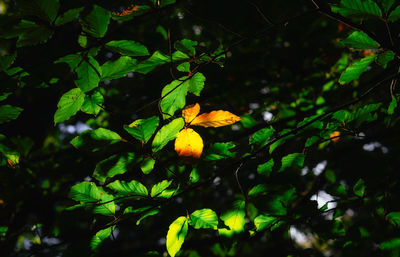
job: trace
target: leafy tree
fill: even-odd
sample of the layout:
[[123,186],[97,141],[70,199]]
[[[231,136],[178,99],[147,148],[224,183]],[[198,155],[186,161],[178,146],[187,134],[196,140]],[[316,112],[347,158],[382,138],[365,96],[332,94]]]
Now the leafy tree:
[[68,1],[53,0],[0,0],[0,215],[0,249],[5,256],[267,256],[400,256],[399,166],[400,143],[398,102],[399,98],[400,6],[396,0],[210,1],[165,0]]

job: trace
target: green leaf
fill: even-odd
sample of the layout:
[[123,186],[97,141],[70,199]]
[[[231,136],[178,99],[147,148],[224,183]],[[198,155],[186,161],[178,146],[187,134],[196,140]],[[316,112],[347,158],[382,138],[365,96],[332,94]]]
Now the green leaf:
[[365,183],[363,179],[359,179],[354,186],[353,189],[354,194],[360,197],[363,197],[365,192]]
[[91,36],[97,38],[102,38],[106,34],[110,20],[111,16],[111,13],[107,10],[97,5],[93,5],[93,6],[89,13],[80,20],[81,26],[82,26],[82,30],[89,34]]
[[305,145],[306,148],[311,146],[320,140],[321,139],[317,136],[311,136],[313,137],[309,137],[306,142]]
[[133,122],[128,126],[125,125],[124,128],[127,132],[135,138],[143,143],[143,144],[148,142],[148,141],[154,133],[159,123],[159,119],[157,116],[153,116],[147,119],[139,119]]
[[229,227],[229,230],[224,228],[223,229],[219,229],[219,234],[230,237],[234,234],[239,233],[244,231],[245,219],[245,212],[244,208],[245,206],[245,202],[240,200],[235,203],[236,207],[234,210],[231,210],[223,214],[220,218],[224,221],[225,225]]
[[17,54],[17,52],[14,52],[14,53],[1,56],[0,54],[0,72],[8,69],[14,62],[16,58]]
[[282,164],[280,169],[279,172],[281,172],[290,167],[291,168],[299,168],[303,167],[305,157],[304,154],[300,153],[293,153],[286,156],[281,159]]
[[58,108],[54,116],[54,123],[56,124],[64,121],[75,115],[80,109],[83,103],[85,98],[85,94],[78,88],[74,88],[62,95],[57,105]]
[[269,128],[264,128],[254,133],[249,139],[249,144],[251,145],[255,145],[260,148],[265,146],[275,131],[272,127],[271,125]]
[[158,51],[155,51],[152,56],[146,60],[138,64],[135,70],[139,73],[146,74],[151,71],[155,69],[157,66],[165,64],[170,62],[170,57],[167,55],[165,55]]
[[254,224],[257,230],[257,231],[261,231],[267,228],[272,231],[273,230],[278,227],[281,223],[278,218],[271,216],[267,214],[261,214],[254,219]]
[[191,94],[192,93],[197,96],[200,96],[201,91],[203,90],[205,81],[206,79],[204,75],[202,73],[198,72],[197,72],[186,82],[184,83],[188,83],[188,90]]
[[397,101],[396,97],[392,96],[392,100],[389,106],[387,111],[389,115],[393,115],[396,107],[397,107]]
[[54,62],[55,64],[60,63],[65,63],[69,65],[71,70],[71,71],[75,70],[78,65],[82,62],[82,57],[79,53],[77,54],[70,54],[65,56],[58,59]]
[[49,22],[53,22],[57,15],[60,4],[58,0],[18,0],[17,5],[22,14],[28,16],[36,16],[40,18]]
[[400,247],[400,238],[394,238],[392,239],[391,239],[381,243],[380,248],[383,250],[390,250],[395,249]]
[[56,20],[55,19],[55,24],[56,26],[60,26],[68,23],[73,21],[79,17],[80,13],[83,9],[82,7],[80,8],[71,9],[58,16]]
[[362,18],[377,17],[382,17],[382,13],[380,8],[379,7],[374,1],[370,0],[341,0],[341,5],[339,6],[333,6],[331,7],[332,11],[346,17]]
[[155,163],[155,159],[154,159],[150,157],[146,158],[145,158],[141,164],[140,169],[141,167],[141,169],[144,174],[149,174],[154,168]]
[[16,36],[18,36],[17,47],[31,46],[47,42],[52,36],[54,32],[52,30],[45,26],[41,26],[31,21],[25,20],[21,20],[20,24],[19,24],[13,28],[13,32],[11,33],[16,33]]
[[0,124],[1,124],[17,119],[20,114],[23,110],[22,108],[16,107],[9,105],[1,105],[0,108]]
[[7,93],[2,93],[0,96],[0,101],[4,101],[5,100],[11,95],[13,94],[10,92],[5,92]]
[[184,62],[180,64],[176,67],[178,71],[184,72],[188,72],[192,71],[190,69],[190,63],[188,62]]
[[378,2],[380,2],[386,14],[388,12],[395,2],[397,0],[378,0]]
[[102,73],[101,68],[97,61],[92,57],[88,56],[87,60],[84,60],[76,67],[75,71],[77,75],[77,80],[76,78],[75,83],[83,92],[87,92],[97,87],[100,81],[100,78]]
[[195,41],[193,41],[188,39],[185,39],[175,42],[174,47],[175,49],[184,53],[188,55],[193,57],[196,54],[195,47],[199,44]]
[[184,122],[183,118],[178,118],[173,120],[169,123],[163,126],[156,134],[154,139],[152,143],[152,152],[156,152],[162,149],[169,141],[174,140],[177,136],[179,132],[184,126]]
[[391,62],[393,59],[394,61],[395,53],[391,51],[385,51],[377,56],[376,61],[377,63],[385,69],[386,69],[387,66],[389,62]]
[[387,220],[388,218],[390,222],[391,223],[396,226],[400,226],[400,212],[391,212],[386,215]]
[[103,229],[101,230],[96,233],[92,238],[90,244],[91,250],[97,250],[100,245],[104,240],[110,236],[112,231],[112,227],[107,227],[109,228]]
[[266,194],[267,192],[267,186],[263,184],[259,184],[255,186],[249,190],[248,195],[248,196],[252,197]]
[[357,79],[361,76],[360,75],[366,71],[368,66],[373,62],[376,56],[375,54],[370,56],[363,58],[360,60],[354,62],[348,67],[346,69],[341,75],[339,79],[339,83],[341,84],[345,84]]
[[102,94],[101,93],[97,91],[98,92],[95,92],[91,95],[85,95],[84,101],[81,107],[81,111],[82,111],[89,114],[97,115],[100,111],[104,102],[104,98]]
[[100,214],[108,216],[113,216],[115,213],[115,205],[113,201],[113,196],[105,192],[101,187],[97,187],[93,182],[82,182],[71,187],[69,195],[70,198],[85,204],[90,204],[94,206],[93,213]]
[[113,155],[97,164],[95,170],[93,174],[93,177],[102,182],[105,182],[107,178],[110,178],[120,174],[123,174],[128,171],[129,167],[135,163],[135,157],[134,153],[126,153],[122,154],[117,154]]
[[241,120],[242,119],[240,122],[244,128],[249,128],[254,127],[257,123],[257,122],[250,114],[246,113],[245,114],[241,116]]
[[363,32],[359,31],[353,31],[347,38],[340,42],[346,46],[356,49],[375,49],[380,47],[380,44],[378,43]]
[[121,77],[125,77],[128,73],[133,72],[135,71],[137,63],[137,60],[127,56],[123,56],[118,59],[114,61],[109,61],[103,64],[101,68],[102,72],[101,82],[102,81],[103,81],[121,78]]
[[149,55],[147,48],[143,45],[134,41],[130,40],[119,40],[117,41],[111,41],[107,43],[106,43],[105,47],[114,52],[118,53],[122,55],[131,56],[145,56]]
[[162,99],[160,105],[161,109],[163,113],[163,118],[165,119],[169,118],[174,115],[175,111],[183,108],[186,104],[186,97],[188,89],[189,84],[185,81],[175,80],[164,87],[161,95]]
[[154,185],[151,190],[151,197],[155,197],[159,195],[171,185],[172,181],[164,180]]
[[200,209],[202,210],[197,210],[192,213],[189,218],[189,225],[190,225],[196,229],[203,228],[217,230],[218,222],[218,217],[214,211],[210,209]]
[[269,176],[272,171],[274,165],[274,161],[275,160],[271,159],[270,160],[263,164],[258,165],[257,170],[258,174],[265,175],[265,176]]
[[224,159],[229,158],[233,158],[236,156],[236,152],[231,152],[231,149],[235,148],[237,146],[233,143],[232,142],[228,142],[224,143],[213,143],[207,151],[207,155],[203,159],[207,161],[212,161]]
[[168,253],[173,257],[177,254],[176,253],[180,250],[188,231],[188,222],[186,217],[182,216],[176,219],[169,227],[169,229],[167,233],[166,241],[166,245]]
[[137,220],[136,225],[139,225],[142,220],[150,216],[151,216],[155,215],[159,213],[159,208],[155,209],[153,209],[145,212],[145,213],[141,215],[141,217]]
[[107,185],[107,187],[114,191],[119,195],[124,196],[124,195],[139,196],[147,196],[148,194],[147,188],[144,185],[137,181],[133,180],[129,182],[121,181],[117,180]]
[[77,136],[69,142],[77,149],[81,148],[85,148],[93,152],[97,151],[103,147],[112,144],[123,141],[122,140],[122,138],[116,133],[110,130],[103,128],[97,128],[99,129],[91,130],[87,130],[82,133],[78,136]]
[[397,6],[390,14],[388,20],[391,22],[395,22],[399,20],[400,18],[400,6]]

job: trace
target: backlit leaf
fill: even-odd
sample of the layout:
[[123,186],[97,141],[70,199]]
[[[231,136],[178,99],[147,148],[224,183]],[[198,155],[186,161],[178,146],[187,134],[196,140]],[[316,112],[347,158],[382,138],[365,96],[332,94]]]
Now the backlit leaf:
[[225,143],[215,143],[213,144],[208,148],[206,156],[205,155],[204,160],[211,161],[219,160],[228,158],[232,158],[236,156],[236,152],[231,151],[231,149],[235,148],[237,146],[233,143],[231,142],[227,142]]
[[188,83],[188,90],[191,94],[192,93],[197,96],[200,96],[201,91],[203,90],[205,81],[206,79],[204,75],[202,73],[198,72],[191,77],[190,78],[186,83]]
[[114,52],[119,53],[122,55],[133,56],[144,56],[149,55],[147,48],[143,45],[134,41],[130,40],[119,40],[117,41],[111,41],[105,44],[105,47],[109,49]]
[[341,14],[342,16],[349,17],[365,18],[372,17],[381,17],[382,15],[381,9],[379,7],[374,1],[370,0],[341,0],[341,5],[339,6],[333,6],[331,7],[332,11]]
[[60,122],[64,121],[68,119],[77,113],[80,109],[83,103],[85,98],[85,94],[78,88],[74,88],[62,95],[57,105],[58,108],[54,116],[54,123],[56,124]]
[[178,50],[190,56],[195,56],[196,53],[195,48],[198,44],[196,41],[193,41],[188,39],[185,39],[175,42],[174,46],[176,50]]
[[200,106],[197,102],[196,104],[187,106],[182,110],[182,116],[185,120],[185,123],[190,124],[191,121],[199,114],[200,110]]
[[145,158],[141,164],[140,169],[141,167],[141,169],[144,174],[149,174],[154,168],[155,163],[155,159],[154,159],[150,157],[146,158]]
[[150,197],[154,197],[158,196],[171,185],[172,181],[164,180],[156,184],[152,187],[150,195],[152,196]]
[[229,227],[229,230],[224,228],[223,229],[219,229],[219,234],[230,237],[234,234],[244,231],[245,219],[245,212],[244,208],[245,206],[245,202],[243,201],[238,201],[235,203],[236,207],[236,208],[227,212],[223,214],[220,218],[224,221],[225,225]]
[[164,87],[161,94],[162,99],[160,103],[161,111],[162,109],[164,119],[171,118],[177,110],[181,109],[185,106],[186,102],[186,97],[188,90],[188,83],[185,83],[185,81],[178,80],[174,80],[169,84]]
[[388,20],[391,22],[395,22],[399,20],[400,18],[400,6],[397,6],[390,14]]
[[82,26],[82,30],[89,34],[91,36],[97,38],[102,38],[106,34],[110,20],[111,16],[111,13],[107,10],[97,5],[93,5],[93,6],[89,13],[80,20],[80,22]]
[[100,81],[101,75],[102,74],[100,65],[98,63],[93,57],[89,56],[88,56],[87,60],[83,60],[76,68],[75,71],[77,75],[77,80],[76,78],[75,83],[83,92],[87,92],[97,87]]
[[124,154],[117,154],[113,155],[97,164],[95,170],[93,174],[93,177],[97,179],[98,181],[105,182],[107,178],[110,178],[117,175],[122,174],[128,171],[128,167],[136,162],[134,153],[126,153]]
[[151,71],[155,69],[157,66],[170,62],[170,57],[158,51],[155,51],[151,57],[143,61],[138,64],[135,70],[139,73],[146,74]]
[[99,129],[91,130],[87,130],[82,133],[78,136],[77,136],[73,139],[72,139],[70,143],[76,148],[78,148],[78,149],[83,147],[94,152],[100,150],[98,149],[107,145],[116,143],[122,141],[122,138],[116,133],[110,130],[103,128],[97,128]]
[[189,221],[189,225],[190,225],[196,229],[203,228],[207,228],[216,230],[218,225],[218,218],[216,214],[213,210],[209,209],[200,209],[202,210],[197,210],[190,214]]
[[261,214],[254,219],[254,224],[258,232],[266,228],[272,230],[276,228],[280,225],[279,219],[275,217],[271,216],[267,214]]
[[86,113],[91,114],[97,115],[100,111],[104,102],[104,98],[102,94],[101,93],[97,91],[98,92],[95,92],[91,95],[85,95],[85,98],[83,103],[81,107],[81,110]]
[[272,171],[274,165],[274,161],[275,160],[271,159],[270,160],[263,164],[258,165],[257,170],[258,173],[264,175],[269,176],[269,175]]
[[139,119],[133,122],[128,126],[124,125],[124,129],[135,138],[140,141],[144,143],[147,143],[148,141],[154,133],[159,123],[159,119],[157,116],[153,116],[147,119]]
[[107,227],[109,228],[103,229],[101,230],[96,233],[92,238],[90,244],[91,249],[93,250],[97,250],[100,245],[104,240],[110,236],[112,231],[112,227]]
[[376,56],[375,54],[370,56],[363,58],[360,60],[354,62],[348,67],[346,69],[341,75],[339,79],[340,84],[345,84],[357,79],[361,76],[360,75],[366,71],[368,66],[373,62]]
[[161,128],[156,134],[154,139],[152,143],[152,148],[153,152],[156,152],[162,149],[169,141],[173,140],[177,137],[179,132],[184,126],[184,121],[182,118],[178,118],[173,120],[169,123]]
[[197,126],[208,127],[217,127],[229,125],[233,124],[241,120],[241,118],[227,111],[219,110],[217,111],[213,111],[209,113],[205,113],[198,116],[191,122],[191,125]]
[[179,133],[175,141],[175,150],[180,157],[190,158],[194,158],[197,159],[201,156],[203,148],[203,141],[200,135],[192,129],[190,128],[183,128]]
[[293,153],[283,157],[281,161],[282,163],[281,167],[279,171],[280,172],[284,171],[287,168],[299,168],[303,167],[305,157],[304,154],[298,153]]
[[137,181],[133,180],[129,182],[121,181],[117,180],[107,185],[107,187],[114,191],[119,195],[143,196],[147,196],[148,194],[147,188],[144,185]]
[[356,49],[374,49],[380,47],[379,43],[378,43],[363,32],[359,31],[353,31],[345,40],[341,41],[341,43],[349,47]]
[[188,222],[186,217],[182,216],[178,218],[169,226],[169,228],[166,239],[166,245],[168,253],[173,257],[174,257],[179,250],[180,250],[183,243],[187,234],[188,228]]
[[268,127],[270,128],[264,128],[254,133],[249,139],[249,144],[251,145],[255,145],[258,147],[264,147],[267,143],[275,131],[272,127]]
[[105,63],[101,66],[102,74],[101,81],[103,81],[121,78],[121,77],[125,77],[128,73],[133,72],[135,71],[137,63],[137,60],[131,58],[127,56],[123,56],[118,59],[113,61],[109,61]]

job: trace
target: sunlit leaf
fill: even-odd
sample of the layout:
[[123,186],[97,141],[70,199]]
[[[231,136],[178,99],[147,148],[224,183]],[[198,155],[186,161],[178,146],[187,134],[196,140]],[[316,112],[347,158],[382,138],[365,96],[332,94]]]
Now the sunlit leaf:
[[258,165],[257,170],[258,173],[264,175],[269,176],[272,171],[274,165],[274,161],[275,160],[271,159],[270,160],[263,164]]
[[366,71],[368,66],[373,62],[376,56],[377,55],[373,55],[366,57],[354,62],[344,71],[339,79],[340,84],[345,84],[357,79]]
[[91,114],[97,115],[100,111],[104,102],[104,98],[102,94],[101,93],[97,91],[98,92],[95,92],[91,95],[85,95],[85,98],[83,103],[81,107],[81,110],[86,113]]
[[191,122],[191,125],[195,126],[210,127],[217,127],[229,125],[233,124],[241,120],[241,118],[227,111],[219,110],[217,111],[213,111],[209,113],[205,113],[198,116]]
[[133,180],[129,182],[121,181],[117,180],[107,185],[107,187],[114,191],[119,195],[141,196],[147,196],[148,194],[147,188],[144,185],[137,181]]
[[229,227],[229,230],[224,228],[218,230],[220,234],[226,236],[230,237],[234,234],[244,231],[245,219],[245,213],[244,208],[245,204],[244,201],[238,201],[236,204],[236,208],[227,212],[223,214],[220,218],[224,221],[225,225]]
[[153,169],[156,161],[154,161],[156,160],[150,157],[146,158],[145,158],[141,164],[140,169],[141,167],[141,169],[144,174],[149,174]]
[[82,26],[82,30],[87,33],[91,36],[97,38],[102,38],[106,34],[110,20],[111,16],[111,13],[107,10],[97,5],[93,5],[89,13],[83,17],[80,21],[80,22]]
[[130,152],[122,154],[117,154],[113,155],[97,164],[95,170],[93,174],[93,177],[97,179],[98,181],[105,182],[107,178],[110,178],[120,174],[122,174],[128,171],[128,166],[135,164],[137,160],[138,161],[135,157],[134,153],[128,153]]
[[196,229],[203,228],[216,230],[218,225],[218,218],[216,214],[213,210],[209,209],[200,209],[202,210],[197,210],[190,214],[189,221],[189,225],[190,225]]
[[75,71],[77,75],[77,80],[76,78],[75,83],[83,92],[87,92],[97,87],[100,81],[102,74],[101,68],[97,61],[92,57],[88,56],[89,57],[85,60],[84,60],[76,67]]
[[189,105],[185,107],[182,111],[182,116],[185,120],[185,123],[190,124],[191,121],[199,114],[200,110],[200,105],[197,103],[193,105]]
[[101,66],[102,74],[101,81],[116,79],[124,77],[129,73],[135,71],[137,63],[137,60],[131,58],[127,56],[123,56],[118,59],[114,61],[109,61],[105,63]]
[[110,130],[103,128],[97,128],[99,129],[91,130],[87,130],[78,136],[75,137],[70,143],[76,148],[80,148],[84,147],[94,152],[98,150],[103,146],[116,143],[122,141],[122,138],[116,133]]
[[92,238],[90,244],[91,249],[93,250],[97,250],[100,245],[104,240],[110,236],[112,231],[112,227],[108,227],[108,228],[103,229],[97,232]]
[[139,119],[133,122],[129,125],[128,126],[124,125],[124,129],[135,138],[140,141],[144,143],[147,143],[148,141],[154,133],[158,126],[159,122],[159,118],[156,116],[152,116],[152,117],[145,119]]
[[180,250],[183,243],[187,234],[188,228],[188,222],[186,217],[182,216],[178,218],[169,226],[168,232],[166,238],[166,244],[168,253],[173,257],[174,257],[179,250]]
[[154,139],[152,143],[152,148],[153,152],[156,152],[162,149],[169,141],[173,140],[177,137],[179,132],[184,126],[184,121],[182,118],[178,118],[173,120],[169,123],[161,128],[156,134]]
[[254,133],[249,139],[249,144],[251,145],[255,145],[258,147],[264,147],[267,143],[275,131],[272,127],[268,127],[270,128],[264,128]]
[[145,56],[149,55],[147,48],[143,45],[134,41],[128,40],[119,40],[117,41],[111,41],[105,44],[105,47],[109,49],[114,52],[129,56]]
[[75,115],[80,109],[83,103],[85,98],[85,94],[78,88],[74,88],[62,95],[57,105],[58,108],[54,116],[54,123],[56,124],[60,122],[64,121]]
[[156,184],[152,187],[150,195],[152,196],[150,197],[155,197],[159,195],[171,185],[172,181],[164,180]]
[[303,166],[305,157],[304,154],[298,153],[292,153],[294,154],[290,154],[282,158],[281,162],[282,162],[281,168],[280,168],[279,172],[281,172],[290,167],[291,168],[300,168]]
[[266,214],[261,214],[254,219],[254,224],[258,232],[259,231],[266,229],[266,228],[271,230],[271,231],[278,227],[280,224],[279,219],[273,216]]
[[219,160],[228,158],[232,158],[236,156],[236,152],[231,151],[231,149],[235,148],[237,146],[233,143],[231,142],[227,142],[225,143],[215,143],[213,144],[208,148],[206,156],[205,155],[204,160],[211,161]]
[[175,49],[185,53],[186,54],[190,56],[195,56],[196,53],[195,48],[198,44],[196,41],[194,41],[187,39],[182,39],[184,40],[176,41],[174,45]]
[[341,43],[349,47],[356,49],[374,49],[380,47],[379,43],[378,43],[363,32],[359,31],[354,31],[344,40],[341,41]]
[[200,135],[192,129],[190,128],[183,128],[179,133],[175,141],[175,150],[180,157],[190,158],[194,158],[197,159],[201,156],[203,148],[203,141]]
[[336,12],[342,15],[342,16],[349,17],[365,18],[372,17],[381,17],[382,15],[381,9],[379,7],[374,1],[370,0],[341,0],[341,5],[339,6],[332,6],[331,8],[333,12]]
[[145,74],[153,70],[160,65],[164,64],[169,62],[170,60],[169,56],[166,55],[158,51],[155,51],[151,57],[143,61],[138,64],[135,70],[140,73]]

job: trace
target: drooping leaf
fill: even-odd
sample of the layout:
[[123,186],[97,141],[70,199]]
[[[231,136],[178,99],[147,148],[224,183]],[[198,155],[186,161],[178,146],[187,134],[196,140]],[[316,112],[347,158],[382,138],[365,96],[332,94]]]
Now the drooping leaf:
[[80,22],[82,26],[82,30],[87,33],[91,36],[97,38],[102,38],[106,34],[110,20],[111,16],[111,12],[97,5],[93,5],[92,8],[88,14],[83,17],[80,21]]
[[83,9],[84,8],[76,8],[74,9],[70,9],[57,17],[55,21],[55,25],[58,26],[60,26],[68,23],[71,22],[79,17],[80,13]]
[[360,197],[363,197],[364,196],[365,188],[365,183],[363,179],[359,179],[354,186],[353,189],[354,194]]
[[179,133],[175,141],[175,150],[180,157],[189,158],[193,158],[197,159],[201,156],[203,148],[203,141],[200,135],[192,129],[190,128],[183,128]]
[[18,0],[17,3],[19,10],[24,14],[22,15],[32,16],[36,16],[40,18],[49,22],[53,22],[57,15],[59,10],[60,4],[58,0]]
[[141,169],[144,174],[149,174],[154,168],[155,163],[155,159],[154,159],[150,157],[146,158],[145,158],[141,164],[140,169],[141,167]]
[[0,124],[1,124],[17,119],[20,114],[23,110],[23,109],[19,107],[15,107],[10,105],[0,105]]
[[83,92],[87,92],[97,87],[100,81],[101,75],[102,77],[102,72],[101,68],[99,64],[93,57],[89,56],[88,57],[85,61],[84,59],[76,68],[75,71],[77,75],[77,80],[76,78],[75,83]]
[[111,41],[105,44],[105,47],[109,49],[114,52],[118,53],[122,55],[130,56],[134,57],[135,56],[144,56],[149,55],[147,48],[143,45],[134,41],[130,40],[118,40],[116,41]]
[[13,94],[10,92],[5,92],[7,93],[2,93],[0,96],[0,102],[5,100],[11,95]]
[[119,195],[143,196],[147,196],[148,194],[147,188],[144,185],[137,181],[133,180],[129,182],[121,181],[117,180],[107,185],[107,187],[114,191]]
[[74,88],[62,95],[57,105],[58,108],[54,116],[54,123],[56,124],[64,121],[69,119],[69,118],[73,116],[80,110],[85,98],[85,94],[78,88]]
[[173,140],[177,137],[179,132],[184,126],[184,122],[183,118],[178,118],[173,120],[169,123],[162,127],[156,134],[154,139],[152,143],[152,148],[153,152],[156,152],[162,149],[169,141]]
[[93,212],[99,214],[110,216],[113,216],[115,213],[115,205],[113,201],[113,196],[105,192],[102,188],[97,186],[92,182],[82,182],[71,187],[70,194],[69,192],[69,197],[74,200],[78,201],[91,207],[94,207]]
[[341,41],[341,43],[349,47],[356,49],[375,49],[377,48],[381,45],[378,43],[363,32],[359,31],[354,31],[345,39]]
[[278,227],[281,223],[278,218],[267,214],[261,214],[254,219],[254,224],[257,230],[257,231],[261,231],[265,229],[266,228],[272,231],[273,230]]
[[158,51],[155,51],[152,56],[144,61],[140,62],[137,66],[135,70],[139,73],[146,74],[151,71],[153,70],[160,65],[170,62],[170,57],[167,55],[165,55]]
[[345,84],[357,79],[366,71],[368,66],[373,62],[376,56],[375,54],[370,56],[366,57],[354,62],[348,67],[346,69],[341,75],[339,79],[340,84]]
[[173,257],[174,257],[179,250],[180,250],[183,243],[187,234],[188,228],[188,222],[186,217],[182,216],[176,219],[169,227],[169,229],[166,238],[166,245],[168,253]]
[[171,185],[172,181],[164,180],[156,184],[152,187],[150,195],[152,196],[150,197],[154,197],[158,196]]
[[191,125],[195,126],[210,127],[217,127],[229,125],[233,124],[241,120],[241,118],[227,111],[219,110],[217,111],[213,111],[209,113],[204,113],[196,117],[191,123]]
[[117,154],[113,155],[97,164],[94,173],[93,172],[93,177],[102,182],[105,182],[107,178],[110,178],[117,175],[122,174],[128,171],[130,166],[134,164],[136,160],[135,157],[134,153],[125,153],[123,154]]
[[147,119],[139,119],[135,121],[128,126],[124,125],[124,129],[129,133],[135,138],[140,141],[144,143],[147,143],[148,141],[154,133],[159,123],[159,119],[157,116],[153,116]]
[[390,14],[388,20],[391,22],[395,22],[399,20],[400,18],[400,6],[397,6]]
[[97,91],[98,92],[95,92],[91,95],[85,95],[85,98],[83,103],[81,107],[81,111],[82,111],[89,114],[97,115],[100,111],[104,102],[104,98],[102,94],[101,93]]
[[272,171],[274,165],[274,161],[275,160],[271,159],[270,160],[263,164],[258,165],[257,170],[258,173],[266,176],[269,176]]
[[379,7],[374,1],[370,0],[341,0],[341,5],[339,6],[333,6],[331,7],[332,11],[338,13],[343,16],[348,17],[362,18],[377,17],[381,17],[382,15],[381,9]]
[[264,128],[254,133],[249,139],[249,144],[251,145],[255,145],[258,147],[264,147],[267,143],[275,131],[272,127],[271,125],[269,128]]
[[187,106],[182,110],[182,117],[184,118],[185,122],[185,123],[190,124],[193,119],[199,114],[200,110],[200,106],[197,102],[196,104]]
[[118,59],[114,61],[109,61],[105,63],[101,66],[102,74],[101,81],[103,81],[121,78],[121,77],[125,77],[128,73],[133,72],[134,72],[136,67],[137,61],[136,59],[133,59],[127,56],[123,56]]
[[185,39],[175,42],[174,46],[176,50],[180,51],[190,56],[195,56],[196,53],[195,48],[198,44],[196,41],[193,41],[188,39]]
[[304,154],[300,153],[293,153],[283,157],[281,161],[282,163],[281,167],[279,171],[280,172],[281,172],[290,167],[291,168],[299,168],[303,167],[305,157]]
[[212,144],[208,150],[206,155],[203,159],[207,161],[212,161],[224,159],[229,158],[233,158],[236,156],[236,152],[231,151],[231,149],[235,148],[237,146],[233,143],[231,142],[228,142],[224,143],[216,143]]
[[90,244],[91,250],[95,251],[96,250],[97,250],[100,245],[104,240],[110,236],[112,231],[112,227],[108,227],[108,228],[103,229],[97,232],[92,238]]
[[190,225],[196,229],[203,228],[207,229],[207,228],[211,229],[216,230],[218,225],[218,217],[214,211],[210,209],[200,209],[202,210],[197,210],[190,214],[189,221],[189,225]]
[[394,61],[395,53],[391,51],[385,51],[377,56],[376,61],[377,63],[385,69],[386,69],[387,66],[389,62],[391,62],[393,59]]

